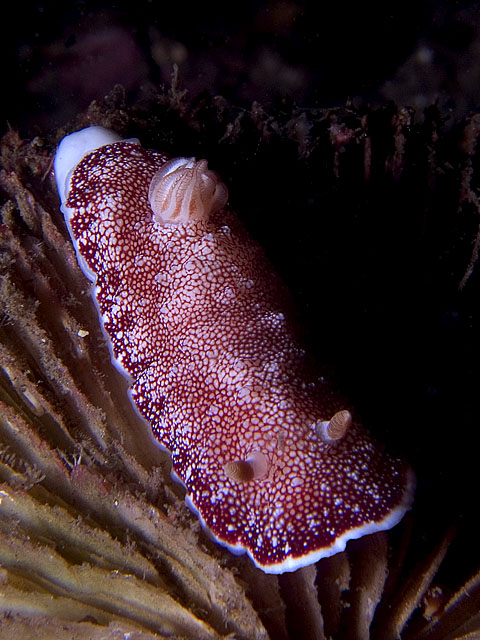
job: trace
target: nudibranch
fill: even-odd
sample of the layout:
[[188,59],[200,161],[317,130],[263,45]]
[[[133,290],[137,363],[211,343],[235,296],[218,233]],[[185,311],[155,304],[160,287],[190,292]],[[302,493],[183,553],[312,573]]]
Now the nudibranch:
[[137,139],[124,140],[102,127],[90,127],[63,138],[55,156],[55,174],[63,212],[82,269],[94,285],[93,292],[104,330],[109,336],[113,363],[129,378],[131,398],[161,445],[171,452],[173,473],[186,487],[187,501],[216,540],[236,553],[247,552],[256,566],[269,573],[291,571],[343,550],[348,540],[393,527],[411,506],[415,480],[409,466],[376,445],[354,412],[311,365],[299,338],[284,286],[259,247],[226,205],[228,190],[203,159],[169,158],[163,153],[144,149]]

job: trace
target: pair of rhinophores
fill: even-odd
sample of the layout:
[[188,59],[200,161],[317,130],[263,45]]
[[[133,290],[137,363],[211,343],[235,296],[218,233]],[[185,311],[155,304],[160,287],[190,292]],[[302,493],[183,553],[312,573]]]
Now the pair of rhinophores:
[[408,465],[377,447],[351,410],[312,367],[296,334],[289,309],[284,305],[285,289],[261,250],[226,206],[228,191],[217,174],[208,169],[207,161],[190,158],[169,159],[164,153],[144,149],[137,140],[121,140],[117,134],[101,127],[90,127],[63,138],[55,156],[55,174],[63,211],[83,272],[95,284],[94,293],[104,329],[110,338],[113,363],[131,380],[130,396],[161,445],[171,452],[174,475],[185,484],[188,503],[217,541],[237,553],[246,551],[256,566],[271,574],[291,571],[343,550],[348,540],[394,526],[411,505],[415,479]]

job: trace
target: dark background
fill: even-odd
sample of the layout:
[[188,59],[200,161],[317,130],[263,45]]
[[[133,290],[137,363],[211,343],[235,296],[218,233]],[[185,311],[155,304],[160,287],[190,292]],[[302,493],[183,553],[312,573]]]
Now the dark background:
[[122,83],[133,98],[150,86],[170,82],[173,63],[178,65],[181,83],[193,97],[203,90],[222,95],[231,103],[248,109],[255,99],[265,107],[280,96],[289,96],[298,104],[307,108],[343,104],[349,95],[360,105],[394,99],[397,103],[411,105],[419,111],[439,98],[453,109],[454,117],[461,117],[477,105],[480,97],[480,11],[477,3],[413,1],[376,3],[306,2],[268,0],[227,5],[222,2],[187,3],[146,0],[110,2],[12,2],[3,20],[2,53],[4,84],[2,103],[4,120],[28,133],[65,123],[96,98],[101,98],[117,83]]

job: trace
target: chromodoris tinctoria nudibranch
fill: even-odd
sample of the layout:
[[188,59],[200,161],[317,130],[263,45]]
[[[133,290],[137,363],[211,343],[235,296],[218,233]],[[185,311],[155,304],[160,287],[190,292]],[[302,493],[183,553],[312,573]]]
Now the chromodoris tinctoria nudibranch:
[[114,133],[100,127],[90,127],[62,139],[55,158],[55,173],[64,214],[81,266],[88,278],[95,283],[94,294],[104,329],[110,338],[113,363],[130,379],[130,395],[141,415],[147,420],[160,444],[171,452],[174,475],[186,485],[187,501],[216,540],[235,552],[247,552],[257,567],[271,573],[291,571],[343,550],[348,540],[395,526],[412,502],[414,478],[408,465],[377,447],[352,410],[310,363],[296,331],[287,293],[260,248],[226,206],[227,190],[217,174],[209,170],[206,161],[189,158],[170,159],[163,153],[144,149],[137,140],[122,140]]

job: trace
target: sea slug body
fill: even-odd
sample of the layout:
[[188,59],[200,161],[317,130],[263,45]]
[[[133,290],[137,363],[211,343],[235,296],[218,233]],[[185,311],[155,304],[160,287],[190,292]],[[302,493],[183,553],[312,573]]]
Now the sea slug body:
[[285,289],[262,252],[231,211],[226,208],[227,189],[205,161],[192,158],[170,159],[160,152],[145,150],[137,140],[121,140],[116,134],[100,127],[92,127],[63,138],[55,157],[55,175],[65,217],[83,272],[95,283],[94,293],[104,329],[110,338],[113,362],[131,381],[131,398],[161,444],[171,452],[173,471],[186,487],[188,502],[217,541],[235,552],[247,552],[256,566],[271,574],[291,571],[343,550],[348,540],[394,526],[411,505],[414,481],[409,465],[378,448],[353,412],[311,365],[297,336]]

